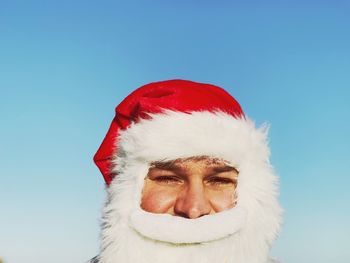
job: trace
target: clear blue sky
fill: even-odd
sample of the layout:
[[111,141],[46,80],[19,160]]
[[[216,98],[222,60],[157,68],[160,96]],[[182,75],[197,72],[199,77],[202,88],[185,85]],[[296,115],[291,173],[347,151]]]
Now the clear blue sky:
[[286,211],[283,230],[271,253],[286,263],[350,263],[350,204],[349,140],[350,128],[350,1],[166,1],[70,1],[0,0],[0,183],[0,254],[7,263],[65,262],[72,263],[83,262],[97,253],[100,211],[105,197],[102,177],[92,162],[92,157],[103,139],[114,113],[114,108],[129,92],[143,84],[154,81],[177,78],[211,83],[224,87],[240,102],[246,113],[260,125],[266,121],[270,123],[270,142],[272,150],[272,161],[281,179],[281,201]]

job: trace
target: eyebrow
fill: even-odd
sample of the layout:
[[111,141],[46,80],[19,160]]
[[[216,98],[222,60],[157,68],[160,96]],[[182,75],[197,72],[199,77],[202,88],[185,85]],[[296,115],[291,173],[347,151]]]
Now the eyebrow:
[[214,166],[212,169],[217,173],[223,172],[234,171],[238,174],[239,173],[237,169],[235,167],[227,165],[222,165],[224,166]]
[[[176,171],[180,171],[180,172],[184,170],[181,166],[177,165],[174,161],[157,161],[152,163],[151,162],[151,167],[165,170]],[[238,174],[239,172],[235,167],[224,164],[223,165],[215,166],[216,165],[211,166],[211,170],[212,168],[215,173],[227,172],[230,171],[234,171]]]
[[164,162],[162,161],[158,161],[156,162],[152,162],[151,164],[151,168],[156,168],[166,170],[184,170],[173,161],[168,161]]

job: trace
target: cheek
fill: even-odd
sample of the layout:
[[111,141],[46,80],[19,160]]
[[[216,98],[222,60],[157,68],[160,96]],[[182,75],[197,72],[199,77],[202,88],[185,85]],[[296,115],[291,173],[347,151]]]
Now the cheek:
[[229,189],[219,192],[221,193],[215,192],[210,192],[209,195],[209,199],[212,207],[215,212],[220,212],[234,207],[236,203],[236,195],[234,190],[227,190]]
[[163,188],[156,187],[145,185],[142,195],[141,206],[142,209],[148,212],[155,213],[171,213],[176,200],[176,193],[173,189]]

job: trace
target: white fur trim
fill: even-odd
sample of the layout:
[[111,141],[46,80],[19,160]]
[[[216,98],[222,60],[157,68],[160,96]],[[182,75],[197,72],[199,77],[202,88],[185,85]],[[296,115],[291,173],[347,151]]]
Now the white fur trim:
[[209,242],[227,237],[239,231],[244,224],[246,219],[246,211],[239,207],[235,207],[235,208],[211,215],[207,215],[196,219],[191,219],[165,214],[158,214],[150,213],[140,209],[132,213],[130,217],[130,225],[138,232],[145,237],[160,241],[178,244],[183,244]]
[[[167,111],[163,114],[150,115],[152,118],[132,124],[127,130],[121,132],[117,145],[118,152],[114,159],[115,167],[113,171],[118,174],[113,180],[108,189],[108,199],[104,209],[102,232],[101,263],[128,262],[150,262],[154,263],[163,262],[200,262],[265,263],[268,259],[269,248],[279,232],[282,211],[277,200],[278,194],[278,180],[269,161],[269,151],[267,143],[267,125],[257,129],[253,122],[247,118],[234,118],[230,115],[220,112],[195,112],[188,114],[180,112]],[[231,236],[214,242],[189,245],[184,247],[174,246],[142,237],[129,226],[129,216],[140,208],[141,194],[144,180],[149,168],[150,162],[206,155],[225,159],[236,167],[239,171],[237,191],[238,199],[238,205],[246,210],[246,220],[241,229]],[[202,255],[203,251],[214,253],[218,257],[213,257],[207,254]],[[137,247],[137,252],[132,252],[132,247]],[[227,259],[217,262],[216,258]],[[226,257],[227,252],[230,256]]]
[[173,159],[207,155],[207,156],[220,157],[230,162],[239,168],[243,164],[248,161],[254,162],[254,160],[267,161],[263,157],[268,158],[269,152],[267,145],[265,143],[267,132],[267,125],[263,125],[260,129],[256,130],[253,122],[248,119],[240,118],[236,119],[230,115],[220,112],[213,113],[209,112],[193,112],[190,114],[166,110],[164,114],[149,114],[152,120],[143,120],[138,123],[133,123],[127,130],[120,133],[119,140],[119,152],[115,159],[116,166],[115,171],[119,173],[119,161],[117,157],[128,156],[128,159],[142,160],[148,162],[159,160],[173,160]]

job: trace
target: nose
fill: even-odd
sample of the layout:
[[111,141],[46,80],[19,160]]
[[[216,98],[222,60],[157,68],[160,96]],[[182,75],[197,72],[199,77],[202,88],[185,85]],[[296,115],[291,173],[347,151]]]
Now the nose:
[[174,211],[175,215],[191,219],[199,218],[201,216],[210,214],[211,210],[211,206],[208,199],[205,195],[205,190],[201,182],[199,183],[194,183],[190,184],[185,188],[181,192],[178,196],[174,207]]

